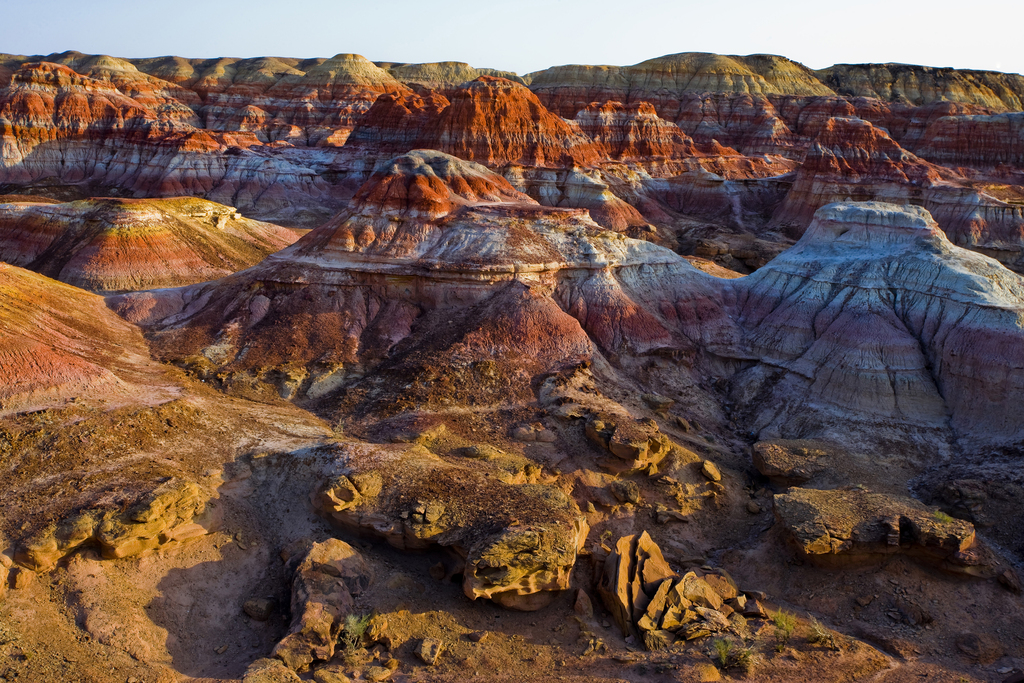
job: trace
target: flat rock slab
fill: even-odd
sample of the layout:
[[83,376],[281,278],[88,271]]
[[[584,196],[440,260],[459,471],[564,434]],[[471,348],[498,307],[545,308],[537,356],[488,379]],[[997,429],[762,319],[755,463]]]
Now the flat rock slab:
[[969,522],[951,518],[908,497],[871,493],[860,490],[821,490],[794,488],[775,497],[775,514],[783,524],[802,554],[815,561],[827,563],[830,558],[842,557],[875,556],[902,553],[929,558],[953,567],[978,567],[986,553],[975,547],[975,529]]
[[807,482],[826,469],[833,450],[820,442],[812,440],[780,440],[760,441],[754,444],[752,451],[753,464],[760,473],[777,483],[785,485],[799,485]]

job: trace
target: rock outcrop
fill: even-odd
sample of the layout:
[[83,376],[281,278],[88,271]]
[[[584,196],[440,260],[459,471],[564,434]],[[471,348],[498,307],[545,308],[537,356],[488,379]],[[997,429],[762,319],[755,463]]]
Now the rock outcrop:
[[60,560],[83,547],[97,547],[105,559],[115,559],[138,555],[151,550],[167,548],[214,531],[220,523],[220,510],[210,500],[210,495],[195,483],[179,479],[169,479],[122,510],[97,508],[84,510],[71,516],[23,541],[15,556],[15,563],[39,573],[52,570]]
[[[394,380],[380,388],[389,394],[407,383],[423,402],[428,388],[436,395],[444,385],[399,381],[398,377],[437,377],[437,367],[464,367],[478,378],[464,389],[495,391],[484,402],[497,401],[505,391],[531,392],[530,376],[587,358],[597,345],[614,353],[643,351],[665,346],[696,352],[695,339],[712,339],[719,329],[696,320],[703,296],[715,298],[704,276],[671,251],[600,229],[583,210],[543,207],[514,191],[504,179],[478,165],[434,152],[418,151],[394,160],[366,183],[347,211],[252,269],[206,285],[119,297],[111,303],[124,315],[157,331],[157,345],[211,377],[273,378],[285,396],[319,396],[341,385],[351,369],[373,367],[385,360]],[[665,309],[636,295],[658,272],[672,275],[665,282]],[[489,380],[477,375],[485,348]],[[280,368],[288,366],[294,380],[281,377]],[[295,342],[282,343],[281,335],[296,334]]]
[[559,489],[541,484],[511,484],[501,481],[498,470],[476,460],[469,464],[438,457],[421,446],[356,444],[342,444],[335,450],[333,467],[340,473],[330,477],[312,493],[313,506],[332,523],[347,530],[376,535],[399,549],[420,550],[435,546],[450,548],[464,558],[463,590],[470,599],[488,598],[504,606],[522,610],[535,610],[549,603],[559,591],[567,589],[577,552],[583,548],[589,528],[575,503]]
[[[136,90],[82,75],[63,65],[44,62],[23,63],[0,91],[0,137],[4,149],[0,172],[0,183],[31,186],[40,183],[85,189],[85,193],[111,194],[108,188],[138,196],[201,195],[265,217],[280,214],[300,222],[304,213],[290,206],[300,196],[321,207],[331,205],[326,195],[329,186],[309,164],[324,164],[312,155],[259,154],[260,142],[253,132],[220,132],[195,127],[195,113],[181,102],[156,103],[141,94],[137,100],[125,94]],[[184,116],[170,116],[166,108],[187,110]]]
[[834,448],[827,444],[810,440],[777,440],[758,441],[752,448],[752,461],[759,473],[776,483],[784,485],[796,485],[806,483],[816,475],[827,469],[835,457]]
[[937,562],[946,567],[969,573],[977,573],[985,553],[976,547],[975,531],[972,524],[946,516],[908,497],[871,493],[859,490],[820,490],[794,488],[775,496],[775,513],[796,544],[800,553],[813,561],[826,563],[834,559],[840,562],[903,553]]
[[759,95],[775,94],[816,95],[834,94],[832,90],[820,82],[808,68],[784,58],[772,55],[728,56],[705,53],[679,53],[645,61],[635,65],[626,67],[570,65],[549,68],[526,76],[531,88],[551,108],[563,117],[570,118],[593,102],[617,101],[627,104],[643,101],[651,102],[663,118],[675,121],[675,110],[682,95],[689,92],[702,93],[726,92]]
[[734,376],[735,397],[749,412],[750,425],[764,438],[816,438],[834,430],[849,434],[859,420],[871,425],[876,437],[922,430],[975,444],[1016,442],[1022,437],[1013,397],[1022,390],[1018,351],[1024,280],[988,258],[952,245],[925,209],[869,202],[833,204],[820,209],[799,243],[753,274],[723,285],[734,293],[736,323],[747,332],[745,357],[759,359],[758,365]]
[[904,150],[882,130],[860,119],[832,119],[822,127],[784,200],[772,218],[771,225],[797,236],[810,221],[814,211],[828,203],[847,200],[864,201],[870,200],[921,205],[928,209],[953,243],[980,251],[1018,269],[1024,267],[1024,205],[1015,191],[1003,193],[1009,201],[997,197],[998,192],[980,187],[953,171],[926,161]]
[[558,117],[543,106],[534,93],[524,86],[506,79],[485,76],[467,84],[452,94],[451,105],[441,112],[435,128],[428,134],[426,147],[437,149],[458,157],[496,167],[511,163],[545,167],[587,166],[605,158],[604,150],[581,132],[577,126]]
[[[520,77],[454,62],[427,64],[373,63],[358,55],[340,54],[328,59],[255,58],[198,60],[175,57],[128,60],[70,52],[39,57],[3,56],[2,76],[10,81],[0,92],[0,135],[4,148],[0,183],[85,196],[125,194],[138,197],[193,195],[234,206],[254,218],[311,228],[342,207],[353,191],[390,157],[418,148],[434,149],[500,169],[520,189],[546,205],[589,209],[600,225],[674,247],[653,229],[675,228],[671,210],[749,232],[762,229],[781,198],[772,193],[753,203],[740,197],[745,188],[725,188],[702,173],[728,180],[776,177],[794,168],[811,150],[807,176],[821,175],[813,141],[833,117],[866,120],[923,160],[981,170],[977,185],[959,183],[954,189],[885,174],[876,164],[841,166],[828,171],[834,176],[856,175],[855,188],[834,186],[813,194],[799,185],[771,227],[793,222],[804,228],[816,206],[841,198],[916,201],[921,199],[954,238],[1024,268],[1019,245],[1020,210],[1002,187],[1020,186],[1017,120],[1005,111],[1020,111],[1021,78],[1014,75],[895,65],[840,65],[818,72],[774,55],[728,56],[700,53],[669,55],[626,67],[568,65]],[[650,184],[636,177],[624,182],[623,163],[656,179],[680,179],[680,183]]]
[[920,156],[936,163],[957,167],[963,166],[984,169],[1000,167],[1020,169],[1024,164],[1024,113],[1015,112],[989,115],[950,115],[937,118],[927,126],[916,142],[915,150]]
[[956,178],[955,174],[927,162],[904,150],[882,130],[865,121],[855,118],[831,118],[822,126],[796,176],[792,188],[773,218],[773,224],[786,228],[798,236],[820,207],[833,202],[851,198],[857,201],[873,200],[900,203],[923,202],[925,191],[947,178]]
[[313,544],[305,554],[295,558],[297,564],[292,582],[291,614],[292,620],[289,632],[274,648],[273,655],[284,662],[292,670],[303,672],[313,663],[330,661],[334,655],[339,635],[345,625],[345,617],[353,611],[353,596],[358,596],[368,588],[373,578],[373,571],[356,550],[346,543],[336,539],[329,539],[320,543]]
[[242,218],[233,208],[194,198],[138,200],[108,198],[63,203],[0,203],[0,258],[13,265],[25,267],[58,280],[92,291],[113,292],[179,286],[214,279],[250,266],[298,239],[298,234],[278,226]]
[[699,151],[691,138],[683,133],[676,125],[658,117],[653,105],[646,101],[628,105],[618,102],[594,103],[579,112],[575,118],[582,131],[607,149],[612,158],[619,160],[647,160],[660,157],[670,159],[697,156]]
[[871,97],[886,101],[907,102],[918,106],[937,101],[947,101],[982,105],[1002,110],[1021,111],[1024,107],[1024,77],[1017,74],[899,64],[840,64],[815,72],[822,82],[841,95]]
[[400,82],[411,87],[419,86],[433,90],[444,90],[456,87],[484,76],[502,78],[516,82],[523,83],[522,79],[514,73],[505,71],[485,68],[474,68],[465,62],[445,62],[410,64],[388,63],[377,63]]
[[598,590],[602,600],[624,636],[640,637],[647,650],[661,650],[677,639],[688,641],[725,633],[739,627],[728,617],[735,612],[752,616],[764,616],[762,608],[754,601],[748,606],[748,600],[726,573],[689,571],[680,577],[665,560],[660,549],[647,533],[637,536],[626,536],[619,538],[605,560]]

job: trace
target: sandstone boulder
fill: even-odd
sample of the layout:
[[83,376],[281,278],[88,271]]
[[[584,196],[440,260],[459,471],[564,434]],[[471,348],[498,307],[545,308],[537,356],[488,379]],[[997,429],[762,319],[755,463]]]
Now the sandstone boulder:
[[727,630],[732,627],[725,612],[733,612],[732,608],[724,604],[723,594],[734,600],[740,596],[731,579],[723,572],[702,574],[692,571],[680,577],[669,567],[660,550],[647,533],[643,532],[640,536],[625,536],[620,538],[606,559],[598,588],[599,595],[624,636],[639,637],[649,650],[665,648],[676,636],[690,640]]
[[336,539],[329,539],[321,543],[315,543],[298,565],[293,579],[291,608],[292,620],[289,633],[275,646],[273,654],[293,670],[304,671],[315,661],[328,661],[333,657],[338,636],[344,625],[344,617],[352,611],[352,596],[365,591],[373,577],[372,571],[359,554],[348,544]]
[[657,425],[653,420],[636,420],[626,415],[603,413],[591,414],[587,421],[585,431],[587,438],[595,445],[605,450],[613,456],[602,461],[602,466],[610,471],[618,473],[628,473],[642,471],[657,472],[657,466],[671,451],[671,441],[661,433]]
[[817,490],[794,488],[775,497],[775,513],[796,544],[801,554],[814,561],[827,564],[831,558],[862,558],[899,553],[904,553],[940,562],[946,567],[973,573],[979,563],[979,550],[976,546],[974,527],[970,523],[948,517],[908,497],[871,493],[861,490]]
[[420,642],[415,651],[418,658],[427,665],[432,666],[436,664],[444,648],[444,644],[440,640],[429,638],[425,638]]
[[18,564],[35,571],[48,571],[54,568],[59,560],[83,546],[98,546],[104,558],[113,559],[137,555],[150,550],[169,547],[186,540],[207,534],[219,526],[220,512],[208,493],[196,484],[179,478],[172,478],[158,486],[125,510],[89,509],[75,514],[25,540],[14,557]]
[[512,609],[532,610],[542,607],[559,591],[567,588],[578,550],[582,548],[589,528],[577,505],[560,490],[547,485],[506,483],[502,471],[483,462],[441,458],[420,446],[355,444],[340,444],[333,453],[336,468],[346,473],[330,477],[313,492],[314,507],[331,522],[344,528],[382,537],[398,549],[418,550],[441,545],[452,549],[465,560],[463,590],[471,598],[487,598]]
[[753,464],[760,473],[774,482],[784,485],[798,485],[807,482],[824,468],[830,451],[824,444],[811,440],[780,440],[760,441],[754,444],[752,451]]
[[261,658],[249,665],[242,679],[243,683],[299,683],[299,677],[281,661],[277,659]]

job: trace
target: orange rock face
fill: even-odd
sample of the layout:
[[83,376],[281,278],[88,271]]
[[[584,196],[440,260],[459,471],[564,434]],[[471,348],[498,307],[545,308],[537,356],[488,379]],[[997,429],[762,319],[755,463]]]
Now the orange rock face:
[[576,120],[584,132],[596,141],[604,145],[612,157],[619,160],[633,160],[654,157],[676,158],[696,155],[698,151],[692,139],[681,132],[677,126],[660,118],[651,103],[643,102],[628,106],[617,102],[610,102],[600,105],[593,103],[576,115]]
[[967,246],[995,257],[1014,268],[1021,268],[1024,230],[1024,207],[1013,200],[1020,195],[1011,189],[1002,199],[993,193],[985,183],[972,182],[954,170],[929,162],[903,149],[882,130],[861,119],[831,119],[822,128],[798,173],[792,187],[772,219],[772,224],[799,235],[818,208],[832,202],[850,199],[859,201],[874,200],[921,205],[928,209],[955,245]]
[[537,166],[565,167],[590,165],[605,157],[605,152],[575,126],[548,111],[528,88],[506,79],[485,76],[473,81],[453,94],[451,105],[442,112],[436,126],[428,138],[433,144],[427,145],[458,157],[494,166],[513,163]]

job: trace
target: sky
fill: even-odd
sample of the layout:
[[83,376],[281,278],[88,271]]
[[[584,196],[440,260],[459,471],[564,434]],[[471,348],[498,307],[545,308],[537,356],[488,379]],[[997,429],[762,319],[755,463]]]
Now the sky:
[[965,1],[860,0],[856,2],[736,0],[657,0],[648,2],[615,0],[520,0],[516,2],[325,0],[170,0],[163,2],[105,0],[0,0],[0,52],[35,55],[72,50],[129,58],[174,55],[197,58],[273,56],[324,57],[355,52],[375,61],[410,62],[457,61],[524,74],[560,64],[633,64],[662,55],[690,51],[743,55],[761,53],[780,54],[816,69],[839,63],[895,62],[1024,73],[1024,51],[1019,48],[1024,11],[1023,0]]

